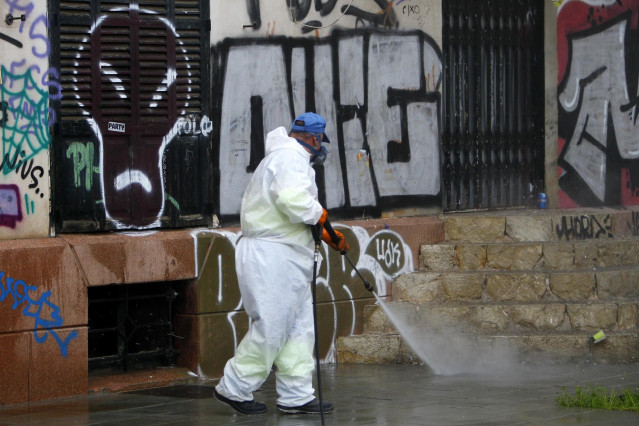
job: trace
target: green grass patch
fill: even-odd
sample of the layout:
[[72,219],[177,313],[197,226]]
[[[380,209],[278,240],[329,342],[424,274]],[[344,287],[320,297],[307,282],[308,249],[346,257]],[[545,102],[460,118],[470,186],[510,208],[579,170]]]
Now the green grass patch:
[[624,391],[619,393],[614,390],[609,390],[599,386],[588,386],[585,390],[581,387],[577,387],[574,395],[566,393],[565,388],[562,388],[561,393],[556,399],[560,406],[569,407],[580,407],[612,410],[635,411],[639,411],[639,388],[633,392],[629,388]]

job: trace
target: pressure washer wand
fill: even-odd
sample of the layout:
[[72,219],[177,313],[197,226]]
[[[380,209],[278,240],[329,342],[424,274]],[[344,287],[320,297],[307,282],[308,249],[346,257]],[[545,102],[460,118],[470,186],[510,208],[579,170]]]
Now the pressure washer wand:
[[356,273],[362,280],[365,287],[368,291],[373,292],[374,290],[373,286],[365,279],[355,266],[346,253],[343,253],[343,254],[353,269]]
[[[373,286],[366,280],[358,270],[350,259],[345,251],[341,252],[341,253],[347,260],[353,269],[356,273],[362,280],[365,287],[368,291],[373,292],[374,290]],[[337,244],[339,243],[340,239],[335,232],[332,226],[328,220],[326,220],[323,225],[326,230],[334,243]]]
[[317,269],[319,258],[319,250],[321,242],[321,227],[317,226],[311,226],[311,230],[315,241],[314,259],[312,285],[313,323],[314,321],[314,337],[317,383],[319,402],[321,421],[321,426],[325,425],[323,400],[321,379],[320,366],[320,357],[318,331],[317,310],[317,292],[316,288],[317,280]]

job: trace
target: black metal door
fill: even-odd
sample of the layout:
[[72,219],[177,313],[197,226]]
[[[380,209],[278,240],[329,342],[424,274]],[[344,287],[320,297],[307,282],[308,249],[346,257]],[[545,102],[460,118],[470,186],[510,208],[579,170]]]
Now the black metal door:
[[447,0],[443,3],[443,59],[444,77],[442,111],[442,198],[444,211],[517,207],[533,205],[537,194],[544,189],[544,74],[543,51],[543,0]]

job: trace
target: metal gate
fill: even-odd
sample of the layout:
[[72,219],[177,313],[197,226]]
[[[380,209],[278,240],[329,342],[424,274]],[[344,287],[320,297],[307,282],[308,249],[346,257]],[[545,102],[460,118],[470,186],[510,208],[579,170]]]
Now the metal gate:
[[543,51],[543,0],[447,0],[443,2],[443,59],[444,77],[442,111],[442,199],[444,211],[452,211],[530,206],[544,187],[544,74]]
[[132,368],[148,368],[161,365],[173,365],[178,353],[173,344],[173,303],[179,293],[174,289],[178,284],[159,282],[131,285],[118,285],[89,287],[88,292],[89,305],[88,320],[88,354],[90,371],[115,368],[127,371]]

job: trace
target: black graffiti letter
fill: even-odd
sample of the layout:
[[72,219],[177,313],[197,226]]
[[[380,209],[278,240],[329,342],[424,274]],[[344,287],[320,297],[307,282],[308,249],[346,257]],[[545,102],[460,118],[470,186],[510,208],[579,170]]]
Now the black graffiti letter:
[[4,101],[2,101],[1,106],[1,110],[2,118],[0,118],[0,127],[4,127],[6,123],[7,117],[7,108],[8,106],[6,102]]
[[307,16],[311,6],[311,0],[287,0],[287,6],[289,9],[289,15],[292,17],[294,14],[294,21],[301,21]]
[[325,16],[331,13],[333,10],[337,2],[337,0],[328,0],[326,3],[322,4],[322,0],[315,0],[315,10],[320,12],[320,16]]
[[246,169],[247,173],[252,173],[256,169],[260,162],[264,157],[265,153],[264,146],[263,113],[263,102],[261,96],[253,96],[250,98],[251,108],[251,134],[250,159],[249,164]]
[[38,178],[35,173],[39,173],[39,177],[43,177],[44,175],[44,169],[40,166],[35,166],[31,171],[31,173],[32,183],[29,184],[29,188],[33,188],[37,187],[38,183]]
[[408,132],[407,113],[407,99],[413,91],[408,91],[396,89],[388,88],[388,106],[400,105],[401,123],[401,141],[389,141],[387,145],[387,163],[402,162],[410,162],[410,156],[411,156]]
[[261,25],[261,18],[259,0],[247,0],[247,9],[250,21],[254,26],[254,30],[260,29]]

